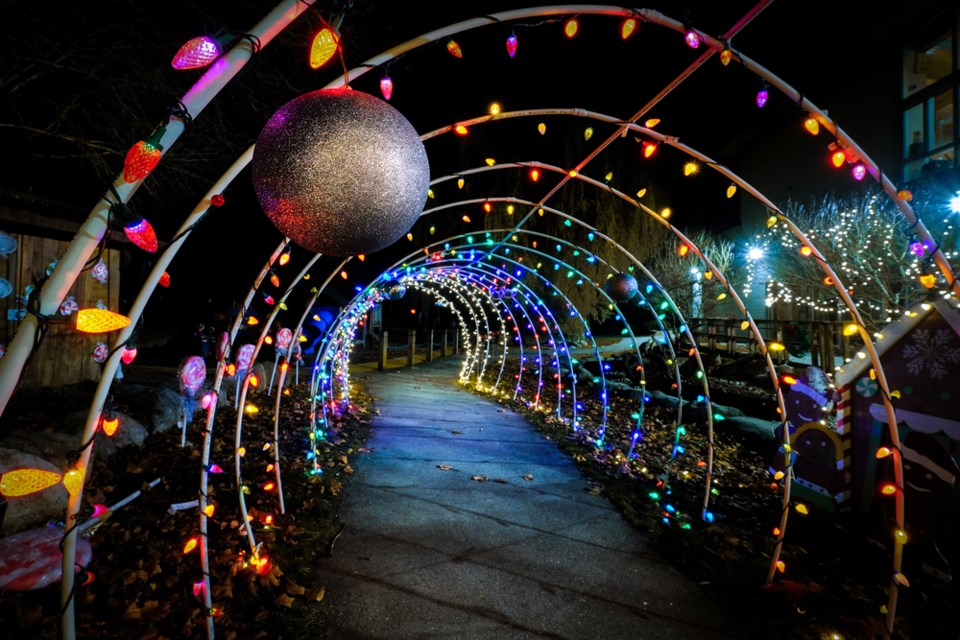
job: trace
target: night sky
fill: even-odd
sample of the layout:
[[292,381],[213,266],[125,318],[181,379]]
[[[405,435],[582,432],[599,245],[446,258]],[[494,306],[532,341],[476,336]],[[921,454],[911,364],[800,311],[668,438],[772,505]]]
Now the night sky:
[[[222,27],[240,31],[258,21],[266,9],[256,2],[177,3],[100,3],[82,9],[65,2],[36,3],[19,1],[5,4],[3,58],[11,62],[0,130],[0,153],[6,170],[0,179],[2,203],[63,218],[81,221],[121,167],[126,149],[160,122],[173,96],[182,95],[201,72],[176,72],[168,62],[182,41]],[[620,18],[583,15],[577,38],[563,37],[563,19],[528,19],[486,26],[455,36],[465,54],[457,60],[438,41],[397,58],[386,69],[396,84],[391,102],[421,133],[484,114],[494,100],[506,111],[540,108],[579,108],[627,119],[668,84],[701,52],[688,48],[679,34],[656,25],[643,25],[625,42],[619,36]],[[323,19],[334,20],[335,6],[319,3],[265,49],[191,126],[130,203],[154,224],[161,239],[169,239],[208,187],[257,136],[266,119],[289,99],[332,82],[343,70],[335,62],[315,72],[306,63],[310,38]],[[889,38],[894,12],[867,14],[844,3],[773,2],[731,43],[800,89],[817,104],[827,105],[865,61],[857,56],[879,38]],[[192,322],[240,301],[271,250],[283,238],[264,217],[252,192],[249,167],[224,194],[227,203],[196,229],[169,271],[176,285],[153,299],[147,313],[158,324]],[[735,170],[756,141],[785,126],[795,126],[797,108],[775,92],[763,111],[753,104],[760,80],[734,63],[724,69],[715,57],[647,114],[662,120],[656,130],[676,136]],[[520,118],[476,127],[464,139],[447,134],[426,142],[433,179],[482,165],[487,156],[506,161],[538,161],[565,167],[579,161],[615,128],[576,117]],[[722,232],[740,225],[740,199],[723,196],[728,181],[706,170],[693,181],[682,178],[682,155],[662,145],[656,162],[642,161],[638,142],[630,136],[611,145],[583,172],[597,179],[613,169],[612,185],[631,195],[646,186],[650,205],[672,207],[678,227]],[[410,38],[459,20],[518,7],[517,2],[454,2],[440,13],[419,3],[354,2],[341,27],[344,62],[348,68]],[[643,5],[719,36],[756,4],[739,0],[726,2],[654,2]],[[452,193],[448,182],[427,207],[451,197],[515,196],[536,200],[551,186],[554,175],[531,187],[521,170],[473,179],[463,193]],[[352,267],[348,281],[337,280],[329,303],[338,305],[412,245],[404,240]],[[125,257],[122,305],[129,305],[153,262],[133,249]],[[350,86],[377,96],[383,69],[373,69]],[[66,66],[38,81],[29,78],[35,64]],[[503,41],[512,31],[519,41],[516,57],[508,58]],[[338,260],[322,258],[313,272],[321,279]],[[295,251],[291,272],[307,259],[305,251]],[[921,16],[925,3],[898,3]],[[535,124],[546,122],[548,135],[538,135]],[[856,137],[857,123],[841,121]],[[95,145],[74,143],[74,137],[97,141]],[[587,125],[596,133],[584,141]],[[39,135],[31,127],[56,134]]]

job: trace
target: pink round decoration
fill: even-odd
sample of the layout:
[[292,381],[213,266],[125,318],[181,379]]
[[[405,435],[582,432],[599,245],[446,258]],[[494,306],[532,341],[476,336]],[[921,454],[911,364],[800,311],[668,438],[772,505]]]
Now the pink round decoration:
[[286,350],[289,346],[292,340],[293,336],[292,330],[288,328],[281,328],[276,335],[276,345],[279,349]]
[[109,355],[109,348],[105,343],[101,342],[97,344],[92,353],[92,357],[95,362],[100,363],[104,363]]
[[[62,574],[62,557],[59,546],[64,534],[64,529],[44,527],[20,532],[0,540],[0,590],[16,591],[38,589],[59,581]],[[76,562],[83,566],[87,565],[92,557],[92,548],[90,542],[82,537],[77,537]]]
[[249,369],[253,355],[254,349],[254,345],[250,344],[243,344],[238,350],[236,356],[235,365],[237,372],[245,371]]
[[68,296],[61,304],[59,308],[59,313],[62,315],[71,315],[75,311],[79,311],[79,306],[75,300],[73,296]]
[[219,337],[217,349],[217,353],[218,361],[225,361],[230,345],[230,337],[228,332],[222,331]]
[[201,356],[189,356],[183,360],[180,366],[179,383],[181,395],[192,398],[196,392],[204,383],[206,376],[206,364],[204,360]]
[[105,284],[108,282],[109,270],[106,264],[100,259],[94,266],[91,271],[92,277],[100,283]]

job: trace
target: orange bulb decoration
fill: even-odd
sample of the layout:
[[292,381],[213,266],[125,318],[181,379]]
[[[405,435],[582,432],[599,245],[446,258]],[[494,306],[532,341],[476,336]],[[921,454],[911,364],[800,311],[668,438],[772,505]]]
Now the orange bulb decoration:
[[575,37],[579,30],[579,21],[575,18],[570,18],[565,24],[564,28],[564,32],[567,38],[571,38]]
[[458,59],[462,58],[462,50],[459,44],[455,40],[451,40],[447,43],[446,47],[449,53],[453,56]]
[[111,437],[115,434],[119,426],[119,419],[116,417],[114,417],[109,419],[105,418],[102,421],[102,430],[106,436]]
[[621,38],[625,40],[630,37],[635,30],[637,26],[637,21],[634,17],[629,17],[624,20],[621,26]]

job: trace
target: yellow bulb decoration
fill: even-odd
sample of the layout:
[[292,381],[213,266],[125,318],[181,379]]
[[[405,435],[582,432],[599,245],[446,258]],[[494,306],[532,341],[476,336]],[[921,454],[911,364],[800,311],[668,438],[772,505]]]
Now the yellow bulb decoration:
[[778,572],[782,573],[785,572],[786,566],[784,561],[780,560],[778,560],[776,564],[776,568]]
[[435,195],[432,189],[428,189],[427,195],[429,199],[434,199],[435,197]]
[[721,293],[717,296],[717,300],[720,301],[726,299],[727,295],[726,293]]
[[546,128],[547,130],[545,123],[542,123],[542,122],[538,124],[538,132],[543,136],[546,132]]
[[913,195],[911,191],[907,190],[902,190],[897,193],[897,197],[901,200],[908,202],[912,201]]
[[887,447],[880,447],[875,454],[877,459],[882,459],[887,457],[892,454],[892,450]]
[[494,116],[495,116],[501,113],[501,107],[498,102],[492,102],[489,108],[489,113]]
[[785,346],[778,342],[770,342],[768,345],[768,350],[777,352],[785,350]]
[[740,326],[741,330],[745,330],[749,329],[750,325],[749,321],[743,321]]
[[636,194],[638,199],[643,198],[647,191],[647,189],[646,188],[642,188]]
[[61,474],[39,469],[17,469],[3,473],[0,477],[0,495],[7,497],[17,497],[34,493],[41,491],[60,482]]
[[489,166],[493,166],[496,164],[496,160],[491,157],[489,157],[485,159],[486,164]]
[[406,236],[408,240],[412,242],[413,240],[413,234],[411,233],[407,233]]
[[931,274],[922,274],[919,278],[920,283],[926,288],[931,289],[935,286],[936,280],[935,275]]
[[727,188],[726,192],[726,196],[728,199],[733,197],[735,194],[737,190],[737,186],[733,184],[732,184]]
[[796,511],[801,514],[803,515],[807,515],[809,514],[809,510],[805,503],[798,503],[795,507]]
[[592,127],[587,127],[584,131],[584,138],[585,140],[589,140],[592,136],[593,135],[593,131]]
[[454,131],[457,135],[464,136],[468,134],[469,130],[465,125],[459,124],[454,126]]
[[652,118],[645,121],[644,126],[647,128],[653,128],[661,122],[661,118]]
[[629,17],[622,22],[621,29],[621,38],[625,40],[630,37],[635,30],[637,26],[637,22],[635,18]]
[[131,321],[128,317],[106,310],[97,308],[79,309],[76,321],[76,329],[81,332],[94,334],[110,332],[125,327],[129,325]]
[[732,59],[733,55],[731,49],[724,49],[720,54],[719,58],[722,65],[727,66]]
[[512,216],[515,210],[515,209],[514,205],[510,204],[506,207],[507,214]]
[[564,32],[567,38],[572,38],[577,35],[579,28],[579,24],[577,18],[570,18],[565,24],[564,28]]
[[199,542],[199,538],[195,536],[187,540],[183,548],[183,554],[188,554],[194,550],[198,546]]
[[672,214],[672,210],[669,208],[664,208],[660,213],[661,217],[665,219],[666,219],[670,218]]
[[816,118],[810,117],[804,121],[804,127],[810,134],[815,136],[819,134],[820,127],[819,123]]
[[698,173],[700,168],[700,164],[693,162],[689,162],[684,165],[684,175],[687,176],[694,175]]
[[63,484],[71,496],[76,496],[82,487],[84,475],[81,470],[74,468],[69,471],[64,475]]
[[844,327],[843,334],[845,336],[851,336],[859,332],[859,326],[856,324],[849,324]]
[[613,176],[613,171],[609,172],[605,175],[605,180],[606,182],[610,182],[612,180]]
[[777,224],[779,220],[777,215],[773,215],[767,218],[766,225],[768,229],[771,228]]
[[458,179],[457,183],[458,189],[462,189],[463,188],[465,183],[465,179],[461,177],[461,178]]
[[335,33],[329,27],[325,27],[315,35],[311,47],[309,59],[309,64],[312,69],[318,69],[327,63],[334,55],[337,51],[338,45],[338,39]]
[[895,540],[900,544],[905,544],[909,538],[907,534],[904,530],[898,529],[895,532]]
[[214,515],[215,509],[215,505],[211,504],[209,504],[204,507],[204,513],[207,517],[211,517]]

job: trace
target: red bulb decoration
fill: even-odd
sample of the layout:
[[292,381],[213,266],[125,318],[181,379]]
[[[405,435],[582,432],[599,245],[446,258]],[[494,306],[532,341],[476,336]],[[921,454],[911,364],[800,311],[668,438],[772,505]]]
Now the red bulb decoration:
[[517,38],[515,34],[511,34],[511,35],[507,37],[506,44],[506,49],[509,57],[512,58],[514,57],[517,49]]
[[462,50],[459,44],[454,40],[449,40],[446,46],[448,52],[456,58],[462,58]]
[[157,251],[158,245],[156,234],[151,224],[143,217],[124,226],[124,231],[129,240],[148,253],[153,253]]
[[145,178],[157,165],[162,155],[163,147],[152,140],[140,140],[131,147],[125,158],[123,174],[124,182],[133,183]]
[[168,272],[164,271],[161,275],[160,280],[159,278],[158,284],[164,287],[170,287],[170,276]]

